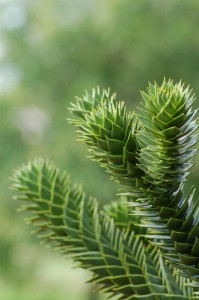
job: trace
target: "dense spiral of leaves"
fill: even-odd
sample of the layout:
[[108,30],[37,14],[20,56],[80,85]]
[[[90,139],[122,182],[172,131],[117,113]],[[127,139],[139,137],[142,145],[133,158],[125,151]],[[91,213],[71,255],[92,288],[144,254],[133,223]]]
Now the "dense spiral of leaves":
[[113,174],[114,178],[121,183],[129,185],[136,185],[136,178],[139,178],[143,173],[141,169],[137,167],[137,158],[138,144],[135,135],[139,127],[135,113],[127,113],[124,102],[117,102],[115,94],[110,95],[110,91],[103,90],[101,94],[99,87],[97,90],[93,89],[92,94],[87,93],[81,98],[77,98],[76,104],[72,103],[70,110],[74,115],[79,117],[81,119],[73,119],[69,121],[79,128],[78,132],[79,140],[88,145],[91,156],[92,159],[97,161],[104,167]]
[[[131,162],[133,172],[128,173],[128,187],[124,192],[129,198],[128,205],[132,207],[132,212],[141,218],[144,227],[148,228],[149,234],[145,236],[158,246],[168,259],[180,269],[184,275],[196,279],[199,275],[199,251],[198,238],[199,234],[198,217],[199,205],[193,205],[194,188],[186,197],[183,193],[183,183],[186,179],[189,170],[192,165],[191,161],[196,151],[192,146],[196,143],[198,134],[193,134],[197,128],[195,117],[197,110],[193,110],[194,97],[189,89],[184,87],[183,83],[174,84],[172,80],[164,80],[161,86],[149,84],[148,93],[142,92],[144,102],[139,110],[139,115],[133,117],[131,124],[132,130],[121,122],[123,130],[127,133],[132,141],[128,158]],[[96,141],[99,137],[99,132],[95,132],[90,124],[91,118],[93,123],[96,115],[100,114],[102,120],[107,115],[103,112],[107,110],[113,115],[110,105],[118,106],[112,98],[108,99],[109,94],[105,92],[100,96],[98,90],[97,97],[98,106],[95,104],[96,92],[79,100],[77,104],[73,105],[72,112],[82,114],[80,121],[72,121],[81,129],[79,135],[89,147],[93,147],[93,142],[89,144],[84,135],[95,136]],[[119,137],[121,132],[116,130],[116,140],[122,144],[118,164],[121,168],[114,168],[113,176],[121,179],[121,170],[125,169],[125,156],[123,144],[123,136]],[[100,143],[95,144],[93,159],[99,150],[106,158],[103,163],[108,170],[112,172],[112,167],[107,158],[110,154],[110,147],[102,147]],[[105,122],[100,122],[100,131],[107,130]],[[115,109],[114,121],[120,114],[120,110]],[[90,103],[89,109],[84,108],[84,100]],[[109,140],[105,134],[104,139],[106,145]],[[127,184],[124,180],[118,180],[122,183]]]
[[[87,199],[80,186],[72,186],[69,177],[65,174],[60,174],[59,170],[51,163],[46,161],[39,160],[24,166],[20,169],[16,170],[12,179],[14,189],[21,192],[16,198],[24,202],[22,209],[31,213],[26,222],[32,223],[36,228],[35,233],[43,240],[49,243],[63,254],[71,256],[74,260],[79,262],[81,267],[85,268],[93,272],[92,281],[98,284],[98,289],[104,292],[109,292],[113,295],[119,295],[119,299],[145,299],[153,300],[160,299],[164,300],[169,299],[189,299],[192,295],[192,289],[186,286],[187,281],[183,278],[174,274],[175,270],[168,267],[161,255],[154,247],[145,245],[140,237],[133,232],[130,225],[133,221],[134,217],[128,215],[127,208],[123,207],[118,203],[114,202],[107,207],[104,211],[99,212],[97,202],[94,198]],[[107,214],[108,210],[114,216],[115,220]],[[120,222],[117,226],[118,214]]]
[[[99,284],[99,289],[119,295],[120,299],[199,299],[199,204],[194,199],[194,188],[185,196],[184,191],[184,184],[192,164],[192,159],[197,150],[192,148],[196,144],[198,136],[195,132],[198,127],[196,116],[197,110],[193,110],[194,98],[189,88],[185,88],[181,82],[174,84],[172,80],[164,80],[162,85],[154,84],[149,84],[148,93],[142,92],[143,102],[138,114],[127,112],[124,102],[117,102],[115,94],[110,96],[110,90],[101,92],[99,88],[93,90],[91,94],[87,93],[81,98],[77,98],[77,102],[71,106],[70,110],[78,118],[69,121],[78,127],[78,139],[87,144],[91,155],[91,159],[95,160],[109,172],[116,181],[123,185],[122,195],[128,198],[127,207],[117,201],[105,207],[102,211],[98,210],[96,200],[86,198],[80,187],[76,186],[72,187],[67,174],[60,175],[59,171],[51,163],[40,160],[25,166],[15,172],[13,178],[13,185],[15,189],[23,193],[17,198],[29,203],[23,207],[33,213],[29,221],[38,227],[37,234],[57,248],[64,254],[70,254],[73,259],[80,262],[81,266],[92,271],[94,275],[91,280]],[[169,263],[165,263],[165,258]]]
[[191,148],[197,141],[198,134],[193,134],[198,127],[194,118],[197,111],[192,109],[194,97],[187,87],[185,90],[181,82],[175,85],[170,79],[167,83],[166,79],[160,87],[156,83],[153,85],[149,84],[148,93],[142,93],[144,101],[139,117],[143,129],[138,132],[137,137],[141,146],[141,150],[139,156],[139,166],[145,173],[143,180],[146,185],[150,184],[150,191],[147,196],[151,206],[141,198],[136,200],[138,206],[142,203],[140,214],[144,220],[145,226],[151,227],[149,239],[155,239],[155,243],[165,252],[168,258],[181,269],[184,275],[197,279],[199,272],[198,264],[199,260],[198,249],[198,236],[199,232],[198,219],[198,204],[193,204],[194,189],[193,188],[187,196],[183,196],[183,183],[188,175],[188,171],[192,165],[191,162],[197,150]]
[[139,120],[142,122],[143,129],[138,132],[137,136],[141,146],[141,151],[139,159],[139,166],[145,173],[144,180],[164,193],[175,191],[185,179],[191,166],[192,166],[191,161],[197,149],[192,149],[192,146],[197,142],[197,134],[192,134],[197,128],[195,117],[197,110],[192,110],[194,99],[194,97],[189,90],[189,88],[183,89],[183,85],[181,83],[175,84],[169,79],[168,83],[165,79],[163,83],[160,87],[155,83],[155,85],[149,84],[148,93],[143,92],[142,94],[144,101],[140,110]]

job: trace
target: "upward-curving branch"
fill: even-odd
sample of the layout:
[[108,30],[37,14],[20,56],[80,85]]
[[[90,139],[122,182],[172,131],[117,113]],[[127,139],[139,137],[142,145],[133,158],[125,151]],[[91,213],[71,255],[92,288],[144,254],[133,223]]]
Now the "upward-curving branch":
[[17,170],[12,178],[14,190],[22,192],[15,198],[24,202],[22,209],[31,213],[27,221],[36,227],[35,233],[43,240],[51,245],[65,255],[69,255],[74,260],[79,262],[81,267],[92,271],[93,275],[90,281],[94,282],[98,285],[98,289],[104,292],[108,292],[112,295],[118,295],[120,299],[132,300],[135,299],[151,300],[162,299],[188,300],[193,294],[192,288],[186,287],[186,285],[189,281],[175,275],[175,270],[168,267],[161,255],[154,247],[145,245],[142,239],[132,231],[134,218],[133,216],[129,216],[125,207],[116,202],[109,205],[103,212],[98,210],[97,200],[91,198],[87,198],[80,187],[76,185],[72,187],[69,177],[65,174],[60,174],[59,170],[51,163],[47,161],[38,160]]
[[[127,112],[124,102],[117,102],[115,94],[111,96],[109,91],[94,89],[91,94],[87,93],[69,108],[76,118],[69,121],[78,127],[78,139],[86,144],[91,154],[91,159],[95,160],[111,174],[112,178],[121,184],[123,197],[99,210],[97,201],[93,197],[87,198],[78,185],[72,186],[68,175],[61,173],[51,162],[40,160],[30,163],[15,171],[12,180],[14,189],[20,192],[16,198],[25,202],[21,209],[31,212],[28,221],[34,225],[40,238],[48,243],[65,255],[69,255],[83,267],[94,272],[91,281],[95,282],[101,291],[108,292],[112,295],[118,295],[119,299],[165,300],[170,299],[199,299],[199,203],[194,200],[194,188],[185,196],[184,191],[184,183],[192,165],[192,159],[196,152],[193,148],[197,141],[198,136],[195,132],[198,126],[196,116],[197,110],[193,110],[194,100],[192,92],[181,83],[174,84],[172,80],[164,81],[160,87],[157,83],[149,84],[148,91],[142,93],[143,102],[138,114]],[[128,200],[125,205],[122,201],[124,195]]]
[[[121,127],[131,141],[128,148],[128,155],[126,155],[124,134],[120,136],[120,131],[114,135],[115,139],[111,139],[107,132],[103,137],[103,145],[109,145],[105,147],[95,141],[101,140],[100,132],[107,131],[106,124],[109,124],[109,133],[114,126],[115,122],[121,115],[120,110],[111,110],[109,106],[121,107],[121,103],[117,104],[115,97],[111,97],[105,92],[100,96],[99,92],[93,91],[92,96],[88,94],[71,107],[72,112],[82,112],[81,121],[72,121],[80,128],[79,135],[94,153],[93,160],[99,151],[104,156],[103,165],[122,183],[128,185],[124,192],[129,198],[129,205],[133,207],[132,212],[141,217],[143,225],[148,228],[148,238],[165,254],[168,259],[180,269],[184,276],[197,279],[199,275],[199,244],[198,239],[199,233],[198,218],[199,204],[193,204],[194,189],[185,197],[183,193],[183,184],[192,165],[191,161],[196,151],[192,146],[196,143],[198,135],[194,133],[197,127],[195,116],[197,111],[193,109],[194,97],[189,89],[184,87],[182,83],[175,84],[170,80],[164,80],[161,86],[149,84],[148,93],[142,93],[144,101],[138,115],[133,114],[130,124],[131,130],[123,121]],[[99,131],[94,130],[96,116],[101,116],[102,121],[105,116],[108,121],[98,124]],[[116,145],[120,145],[120,151],[112,155],[115,160],[109,160],[111,148],[117,149]],[[83,137],[93,135],[94,139],[90,143]],[[83,104],[85,100],[90,103],[88,109]],[[107,110],[111,112],[108,115],[104,114]],[[99,104],[96,106],[96,97]],[[127,172],[129,165],[131,170]]]

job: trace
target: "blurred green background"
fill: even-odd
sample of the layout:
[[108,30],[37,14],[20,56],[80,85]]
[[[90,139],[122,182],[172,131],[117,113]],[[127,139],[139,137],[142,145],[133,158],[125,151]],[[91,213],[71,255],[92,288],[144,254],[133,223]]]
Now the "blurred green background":
[[[73,267],[72,263],[61,258],[52,251],[38,244],[37,238],[29,234],[30,229],[24,224],[22,215],[15,212],[18,206],[11,198],[12,193],[9,189],[9,178],[14,168],[35,157],[51,158],[61,169],[67,169],[74,181],[82,182],[87,193],[95,195],[104,204],[113,198],[117,188],[115,183],[109,181],[107,174],[94,163],[85,158],[87,154],[86,147],[76,142],[75,129],[65,121],[70,115],[66,108],[76,95],[81,96],[85,89],[90,90],[98,85],[105,88],[110,87],[113,92],[117,91],[118,99],[125,99],[130,110],[134,110],[140,100],[139,90],[145,89],[149,81],[162,82],[164,75],[177,81],[181,79],[191,86],[198,97],[199,89],[199,2],[195,0],[99,0],[0,0],[0,139],[0,299],[5,300],[89,300],[94,299],[90,294],[91,287],[83,283],[91,274]],[[190,177],[191,184],[197,184],[197,174],[199,166],[195,166]],[[107,299],[104,295],[97,299]]]

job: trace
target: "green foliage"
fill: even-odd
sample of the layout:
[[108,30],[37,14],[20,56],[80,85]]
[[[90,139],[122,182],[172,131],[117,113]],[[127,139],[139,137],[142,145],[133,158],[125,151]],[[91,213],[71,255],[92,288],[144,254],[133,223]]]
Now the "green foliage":
[[[66,108],[73,95],[80,95],[85,86],[89,92],[92,86],[110,87],[112,91],[117,91],[117,97],[126,101],[127,106],[132,110],[136,108],[140,90],[145,89],[147,81],[155,78],[159,83],[163,76],[172,76],[175,81],[183,80],[191,84],[197,96],[199,91],[198,80],[199,59],[198,28],[198,16],[199,2],[194,0],[169,0],[165,1],[155,0],[116,0],[112,1],[74,0],[59,0],[55,1],[37,0],[17,0],[13,1],[0,1],[0,111],[1,125],[0,130],[1,140],[0,151],[1,173],[0,187],[1,249],[0,263],[1,267],[1,286],[9,292],[8,296],[1,292],[3,299],[16,299],[18,290],[27,292],[17,298],[24,299],[30,298],[38,299],[40,294],[48,291],[48,295],[42,294],[40,299],[49,299],[50,291],[44,285],[49,283],[51,273],[47,271],[48,277],[43,276],[39,282],[37,274],[42,269],[43,252],[50,265],[56,268],[57,258],[52,262],[51,256],[34,243],[34,236],[28,236],[27,228],[21,225],[20,214],[15,214],[18,203],[9,202],[12,193],[8,189],[10,172],[15,166],[39,156],[48,157],[70,173],[72,178],[82,183],[88,194],[95,195],[99,200],[101,206],[113,198],[117,185],[107,180],[108,176],[104,178],[103,170],[94,163],[85,158],[85,145],[75,143],[73,126],[66,126],[65,120]],[[44,113],[49,121],[45,128],[36,133],[29,129],[31,125],[37,129],[40,123],[35,112],[35,108]],[[188,182],[197,186],[198,163],[196,164]],[[38,250],[37,262],[32,259],[30,253]],[[32,290],[28,293],[27,278],[31,281]],[[61,291],[68,288],[54,283]],[[55,299],[66,298],[60,293]],[[35,288],[38,294],[30,292]],[[30,116],[26,110],[33,111]],[[189,183],[184,187],[189,190]],[[73,295],[69,292],[71,300]]]
[[[52,163],[46,162],[39,160],[27,165],[16,171],[13,178],[14,188],[23,192],[23,196],[19,196],[16,198],[25,202],[21,210],[31,211],[31,216],[26,220],[36,227],[35,233],[46,242],[50,243],[55,248],[64,255],[69,254],[74,260],[79,262],[81,267],[91,270],[94,274],[90,281],[97,283],[99,290],[113,294],[120,294],[119,299],[158,299],[169,299],[187,299],[190,294],[189,288],[183,290],[182,285],[187,282],[182,278],[172,277],[173,269],[168,267],[161,255],[154,247],[145,245],[138,235],[135,235],[131,228],[130,223],[134,221],[133,217],[128,216],[126,208],[115,202],[103,211],[99,211],[96,200],[92,198],[87,199],[80,186],[71,186],[69,178],[66,174],[61,174]],[[120,219],[119,227],[117,222],[107,214],[107,211],[112,211],[112,206],[115,213],[126,217]]]
[[198,139],[195,131],[197,127],[195,116],[197,111],[193,109],[194,97],[189,89],[184,87],[183,83],[174,84],[172,80],[164,80],[161,86],[149,84],[148,93],[142,92],[144,102],[139,110],[139,114],[128,113],[124,102],[116,102],[116,96],[105,90],[101,93],[99,88],[78,99],[76,104],[72,104],[71,111],[77,119],[70,120],[78,129],[78,138],[87,145],[92,159],[96,161],[110,173],[114,179],[122,185],[122,196],[100,210],[95,199],[86,197],[80,186],[76,185],[72,186],[68,175],[60,172],[53,164],[47,161],[37,160],[16,170],[12,179],[14,189],[21,192],[16,198],[23,201],[22,210],[30,211],[31,215],[27,220],[36,227],[35,233],[46,242],[63,254],[68,255],[75,261],[79,262],[81,267],[94,272],[91,281],[96,283],[99,290],[116,295],[121,299],[191,299],[197,299],[199,271],[198,240],[199,233],[198,204],[193,202],[194,188],[184,197],[184,182],[192,165],[191,161],[196,151],[193,147]]
[[[125,194],[129,196],[129,205],[133,205],[137,209],[132,212],[142,217],[143,225],[149,228],[150,235],[146,235],[166,254],[166,257],[176,265],[183,273],[189,277],[196,278],[199,273],[197,253],[197,237],[198,233],[197,204],[194,207],[192,201],[194,190],[192,189],[186,198],[183,195],[183,184],[188,174],[188,170],[192,166],[191,161],[196,150],[191,148],[197,142],[197,134],[193,134],[197,128],[196,120],[193,120],[197,110],[192,110],[194,98],[188,88],[184,89],[182,83],[174,84],[170,79],[168,82],[164,80],[161,86],[149,84],[148,94],[142,93],[144,100],[143,108],[139,109],[140,113],[131,126],[130,137],[130,150],[128,147],[129,157],[135,160],[130,162],[126,158],[126,144],[118,129],[118,140],[112,139],[107,135],[104,135],[104,139],[109,147],[103,148],[99,142],[98,146],[108,159],[110,150],[119,144],[121,149],[119,157],[121,160],[107,161],[106,166],[110,171],[114,170],[113,174],[118,178],[124,178],[123,183],[127,183],[128,177],[132,177],[130,187]],[[101,122],[100,129],[96,134],[95,127],[90,125],[90,116],[98,117],[107,106],[103,95],[100,104],[95,108],[93,99],[90,102],[93,107],[88,109],[80,106],[79,101],[72,112],[77,113],[77,106],[84,116],[80,126],[77,120],[73,122],[81,128],[80,134],[84,137],[85,134],[89,135],[91,130],[98,140],[101,133],[106,126],[105,122]],[[115,109],[115,118],[109,118],[110,127],[113,129],[115,120],[120,117],[120,112]],[[134,172],[125,172],[129,165]],[[128,125],[125,129],[129,135]],[[90,146],[88,140],[82,139]],[[92,149],[95,151],[92,143]],[[114,101],[112,97],[111,103]],[[82,118],[79,111],[78,114]]]
[[103,167],[112,172],[114,176],[119,182],[129,184],[131,185],[134,178],[135,174],[142,173],[136,166],[138,161],[136,157],[138,146],[137,140],[135,136],[138,126],[135,114],[126,112],[126,107],[124,102],[116,102],[116,95],[110,96],[110,92],[103,90],[101,95],[99,88],[93,91],[91,95],[87,93],[82,99],[78,98],[76,104],[72,104],[71,112],[81,119],[74,120],[70,120],[70,122],[79,127],[79,139],[89,146],[89,149],[92,155],[91,158],[98,161]]

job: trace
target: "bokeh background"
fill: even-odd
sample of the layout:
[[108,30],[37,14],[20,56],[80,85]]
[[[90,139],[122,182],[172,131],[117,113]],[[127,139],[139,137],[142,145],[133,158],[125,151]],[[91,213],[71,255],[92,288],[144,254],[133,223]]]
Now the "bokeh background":
[[[12,199],[12,193],[9,189],[9,178],[14,168],[35,157],[51,158],[61,169],[66,169],[71,175],[73,181],[82,182],[87,193],[95,195],[102,204],[112,200],[117,188],[115,183],[109,181],[107,174],[94,163],[85,158],[87,154],[86,147],[76,142],[75,129],[65,121],[70,115],[67,108],[75,95],[81,96],[85,89],[90,90],[98,85],[105,88],[110,87],[113,92],[117,91],[118,99],[124,99],[131,110],[135,109],[140,100],[140,90],[145,90],[149,80],[161,83],[164,77],[177,81],[181,79],[191,86],[199,99],[199,1],[193,0],[99,0],[0,0],[0,300],[77,300],[106,299],[106,296],[95,296],[91,294],[92,287],[83,283],[89,277],[89,273],[75,268],[73,264],[56,255],[53,251],[39,245],[37,238],[28,234],[31,228],[25,225],[22,215],[16,212],[18,205]],[[191,184],[196,184],[199,165],[193,167],[193,173],[190,177]]]

